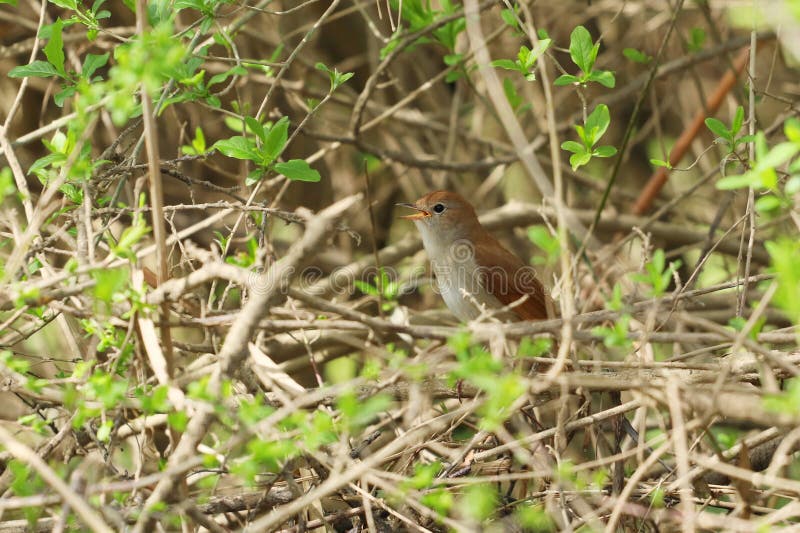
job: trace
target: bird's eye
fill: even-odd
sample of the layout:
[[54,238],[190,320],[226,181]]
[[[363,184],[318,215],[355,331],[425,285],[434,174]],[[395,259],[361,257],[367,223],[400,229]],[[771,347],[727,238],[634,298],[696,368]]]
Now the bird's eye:
[[442,203],[438,203],[433,206],[433,212],[437,214],[440,214],[444,212],[446,208]]

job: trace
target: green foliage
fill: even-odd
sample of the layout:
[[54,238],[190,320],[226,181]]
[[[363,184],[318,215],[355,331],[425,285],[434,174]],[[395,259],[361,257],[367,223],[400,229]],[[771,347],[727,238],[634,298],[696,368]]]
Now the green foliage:
[[787,316],[794,324],[800,323],[800,263],[798,259],[800,255],[800,241],[792,237],[782,237],[773,241],[767,241],[765,245],[771,259],[771,267],[779,287],[775,294],[773,299],[775,303]]
[[[432,9],[430,0],[390,0],[389,4],[393,10],[400,13],[400,19],[408,25],[407,29],[408,33],[414,33],[422,30],[444,18],[454,15],[461,7],[450,0],[442,0],[438,2],[440,10]],[[459,34],[465,30],[466,24],[464,17],[458,17],[431,32],[431,37],[423,36],[415,40],[412,46],[405,49],[410,52],[416,46],[432,42],[443,46],[452,56],[455,50],[456,40]],[[396,48],[403,35],[398,31],[393,36],[389,43],[381,49],[379,58],[383,59]],[[460,57],[456,58],[450,57],[450,64],[458,62]]]
[[[624,350],[630,348],[632,343],[628,336],[630,329],[630,322],[632,318],[629,313],[621,313],[616,321],[610,326],[597,326],[592,329],[592,333],[602,338],[605,346],[611,348],[619,348]],[[619,312],[623,310],[624,306],[622,299],[622,290],[620,284],[615,284],[613,289],[611,298],[606,301],[606,309]]]
[[518,72],[528,81],[536,81],[535,70],[535,65],[540,56],[548,49],[551,44],[551,39],[544,39],[539,41],[534,50],[532,50],[523,45],[520,47],[516,60],[502,59],[492,61],[492,66]]
[[546,337],[534,338],[526,337],[521,340],[515,356],[519,358],[538,357],[543,356],[549,353],[552,348],[552,340]]
[[355,360],[350,357],[340,357],[328,362],[325,366],[325,374],[326,380],[333,384],[338,384],[345,383],[355,378],[357,371],[357,366]]
[[124,268],[102,269],[96,269],[91,271],[91,275],[95,281],[94,292],[94,296],[100,301],[110,305],[114,301],[124,297],[124,291],[128,287],[130,275],[129,268]]
[[697,27],[693,27],[690,32],[690,36],[688,46],[690,52],[695,53],[701,51],[705,43],[706,39],[706,33],[704,29]]
[[634,62],[639,63],[646,64],[650,62],[653,58],[645,53],[639,50],[632,48],[625,48],[623,51],[623,55],[628,59]]
[[248,132],[254,136],[236,136],[217,141],[212,148],[231,158],[251,161],[257,168],[249,174],[246,181],[248,185],[256,184],[270,169],[292,180],[301,181],[318,182],[321,178],[319,173],[310,167],[306,161],[298,159],[293,159],[286,162],[275,163],[286,147],[288,139],[289,118],[284,116],[273,124],[263,124],[252,117],[245,117],[244,121]]
[[769,411],[779,413],[793,415],[800,414],[800,379],[793,378],[786,381],[785,390],[778,394],[766,395],[762,401],[764,408]]
[[195,155],[197,156],[206,154],[209,149],[207,148],[206,143],[205,136],[201,127],[197,126],[195,130],[195,138],[191,141],[191,145],[183,145],[181,148],[182,153],[186,155]]
[[607,106],[600,103],[586,119],[584,126],[574,125],[581,142],[569,141],[562,143],[561,148],[572,153],[570,157],[570,163],[573,170],[585,165],[594,157],[605,158],[614,156],[618,150],[612,146],[595,146],[607,130],[610,123],[610,114]]
[[382,311],[390,311],[396,307],[400,289],[400,283],[391,279],[384,268],[380,267],[378,270],[378,274],[374,276],[374,284],[360,280],[354,280],[354,285],[358,290],[367,295],[377,297],[380,295],[382,303]]
[[525,382],[522,377],[512,372],[503,372],[502,362],[495,359],[486,349],[479,345],[474,345],[468,332],[464,331],[450,338],[448,344],[454,352],[458,361],[458,365],[451,375],[452,380],[462,379],[476,386],[485,393],[485,399],[478,411],[480,418],[479,424],[481,428],[490,431],[502,424],[512,414],[510,409],[516,400],[526,392]]
[[519,94],[514,84],[510,78],[503,78],[503,87],[504,93],[515,114],[519,115],[532,108],[531,103],[526,103],[522,97]]
[[[135,256],[133,248],[143,237],[149,233],[150,229],[145,222],[141,212],[134,213],[132,224],[124,229],[116,245],[112,248],[112,252],[117,256],[134,260]],[[140,206],[144,205],[144,195],[140,199]]]
[[487,483],[480,483],[467,486],[457,505],[462,515],[476,522],[483,522],[492,516],[500,503],[500,499],[496,489],[491,485]]
[[356,393],[348,392],[340,395],[336,403],[337,408],[341,413],[341,421],[345,430],[351,434],[361,430],[367,425],[374,422],[378,414],[386,411],[393,405],[394,401],[388,394],[381,393],[366,398],[357,396]]
[[150,386],[138,387],[134,390],[134,395],[139,400],[143,412],[150,415],[160,413],[166,413],[171,409],[171,405],[168,399],[168,387],[164,385],[160,385],[155,387]]
[[126,397],[129,386],[128,381],[105,371],[95,370],[86,383],[86,394],[87,398],[100,401],[105,409],[112,409],[122,404]]
[[574,84],[585,85],[590,82],[596,82],[608,88],[615,88],[615,78],[613,73],[609,71],[593,70],[599,50],[600,43],[593,43],[591,36],[587,29],[582,26],[578,26],[571,32],[569,52],[572,62],[582,70],[579,75],[564,74],[555,80],[555,86],[562,86]]
[[666,265],[665,254],[661,248],[654,252],[650,262],[645,265],[645,273],[638,274],[634,274],[630,277],[635,281],[642,283],[649,288],[649,296],[658,297],[665,293],[672,279],[673,275],[682,264],[682,260],[676,260]]
[[42,143],[50,153],[35,161],[27,171],[36,176],[43,185],[47,185],[60,177],[61,173],[66,171],[66,180],[59,186],[59,190],[74,204],[80,204],[83,200],[83,193],[82,182],[89,180],[96,169],[103,165],[106,161],[92,159],[91,154],[91,145],[79,139],[80,131],[71,125],[66,134],[59,130],[55,133],[50,141],[42,139]]
[[748,135],[742,136],[738,135],[744,123],[744,107],[738,106],[732,123],[730,129],[721,121],[712,117],[706,118],[705,123],[707,127],[717,138],[715,142],[726,145],[729,153],[735,152],[739,145],[752,141],[754,137]]
[[401,490],[405,490],[414,489],[419,490],[426,489],[432,486],[436,478],[437,474],[441,471],[442,467],[441,463],[439,461],[429,464],[416,464],[414,468],[414,472],[413,476],[402,481],[400,485]]
[[341,73],[335,68],[332,70],[323,63],[319,62],[315,64],[315,68],[325,73],[329,76],[330,84],[329,92],[332,93],[348,80],[354,76],[354,73],[350,72],[346,73]]
[[426,493],[420,498],[420,502],[434,511],[441,516],[447,516],[454,503],[454,498],[452,493],[445,488],[438,488]]
[[561,250],[561,245],[557,235],[553,235],[545,225],[535,225],[528,228],[527,233],[529,240],[545,253],[545,257],[534,256],[532,259],[533,264],[542,264],[552,266],[556,264],[560,256]]
[[544,532],[557,531],[556,525],[542,504],[533,505],[529,504],[524,504],[517,507],[514,513],[520,524],[528,531]]
[[[796,157],[800,151],[800,120],[793,117],[784,122],[784,131],[787,141],[768,147],[764,132],[758,132],[754,138],[756,159],[748,165],[749,169],[744,174],[723,177],[716,183],[719,190],[731,190],[750,187],[757,191],[765,193],[756,200],[756,210],[763,214],[775,214],[794,205],[794,196],[800,189],[800,157]],[[779,188],[778,168],[786,164],[789,177],[784,183],[783,190]]]

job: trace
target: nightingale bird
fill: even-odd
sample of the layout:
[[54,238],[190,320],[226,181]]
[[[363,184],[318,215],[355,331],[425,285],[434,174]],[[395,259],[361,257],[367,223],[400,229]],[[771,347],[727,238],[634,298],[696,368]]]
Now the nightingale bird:
[[467,322],[482,316],[493,316],[503,321],[542,320],[554,316],[554,306],[533,269],[508,250],[481,225],[472,205],[458,193],[447,191],[435,191],[427,194],[412,204],[406,203],[397,205],[414,209],[415,213],[401,217],[413,221],[420,232],[425,250],[430,260],[440,293],[450,311],[461,321]]

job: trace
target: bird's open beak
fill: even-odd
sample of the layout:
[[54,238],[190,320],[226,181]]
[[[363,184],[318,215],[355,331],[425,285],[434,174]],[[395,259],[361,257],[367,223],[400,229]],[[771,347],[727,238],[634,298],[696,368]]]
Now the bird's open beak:
[[413,204],[407,203],[399,203],[395,205],[409,208],[418,211],[412,214],[399,217],[400,218],[408,220],[413,220],[425,218],[432,216],[429,212]]

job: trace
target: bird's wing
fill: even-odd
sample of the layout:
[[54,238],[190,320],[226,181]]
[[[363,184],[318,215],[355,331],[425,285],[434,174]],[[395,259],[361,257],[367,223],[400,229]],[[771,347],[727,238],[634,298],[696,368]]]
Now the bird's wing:
[[[482,267],[481,280],[486,290],[491,293],[504,305],[511,305],[527,295],[525,300],[513,307],[513,311],[523,320],[543,320],[551,317],[553,306],[543,286],[537,277],[533,267],[526,265],[515,255],[502,246],[493,236],[486,234],[490,239],[483,239],[481,243],[475,246],[475,260]],[[483,265],[497,265],[492,267],[483,267]]]

